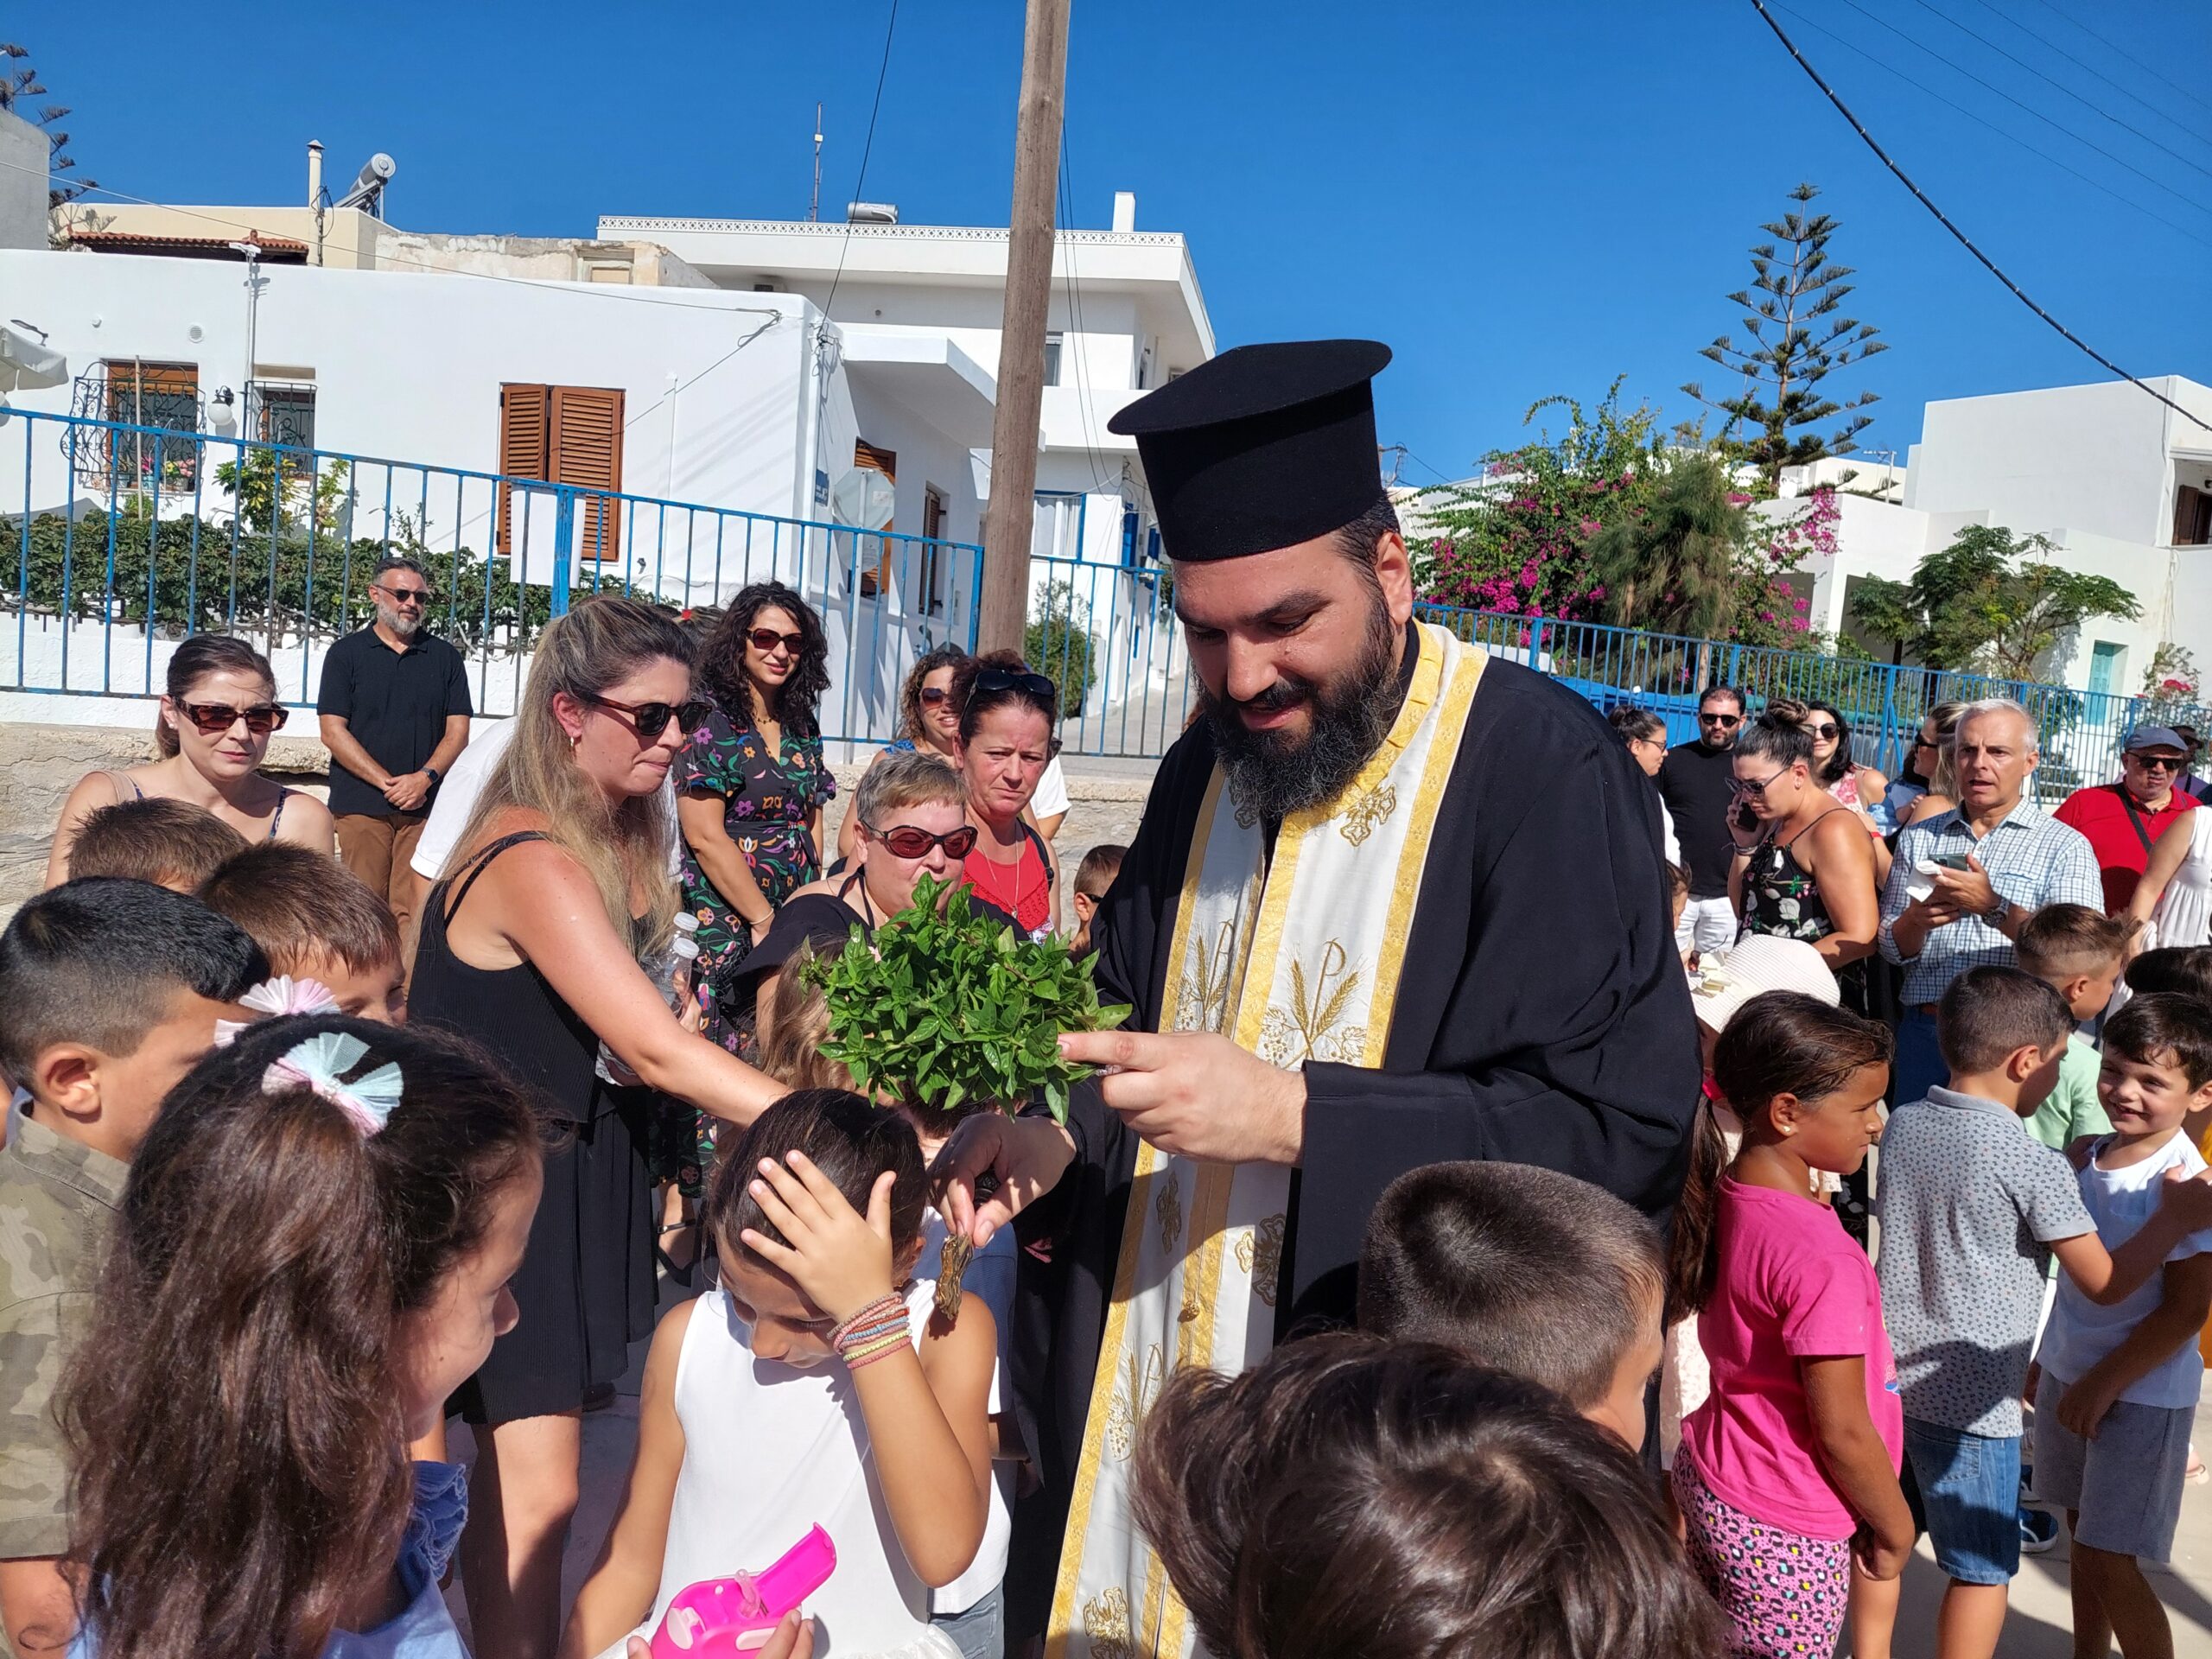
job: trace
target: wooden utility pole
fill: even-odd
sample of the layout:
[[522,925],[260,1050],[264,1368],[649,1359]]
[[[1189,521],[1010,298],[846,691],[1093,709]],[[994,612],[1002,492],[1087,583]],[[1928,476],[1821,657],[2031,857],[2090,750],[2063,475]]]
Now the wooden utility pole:
[[1047,315],[1055,249],[1055,200],[1062,126],[1070,0],[1027,0],[1006,287],[993,435],[991,481],[984,530],[985,555],[979,606],[978,644],[981,649],[1021,648],[1025,632]]

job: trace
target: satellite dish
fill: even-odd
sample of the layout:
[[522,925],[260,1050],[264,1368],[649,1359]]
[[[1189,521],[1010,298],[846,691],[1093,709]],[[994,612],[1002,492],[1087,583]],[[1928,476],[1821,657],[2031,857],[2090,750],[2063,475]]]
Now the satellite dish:
[[896,492],[893,481],[874,467],[855,467],[848,470],[839,480],[831,492],[831,512],[835,523],[864,531],[882,531],[893,521]]

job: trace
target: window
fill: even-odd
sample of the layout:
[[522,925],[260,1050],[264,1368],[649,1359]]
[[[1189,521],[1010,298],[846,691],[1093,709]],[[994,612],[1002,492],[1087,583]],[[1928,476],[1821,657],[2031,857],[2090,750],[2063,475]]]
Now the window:
[[[197,365],[110,359],[101,365],[105,384],[97,417],[126,425],[197,435],[200,424]],[[111,450],[111,468],[122,487],[191,490],[195,476],[199,445],[171,442],[147,432],[99,433],[93,440]]]
[[1147,389],[1152,366],[1152,350],[1147,343],[1140,353],[1135,378],[1135,389],[1141,391]]
[[[247,394],[246,435],[257,442],[303,449],[313,449],[315,440],[315,388],[312,384],[258,380],[248,384]],[[283,461],[287,475],[305,477],[315,470],[312,456],[287,454]]]
[[1046,385],[1058,385],[1061,384],[1060,378],[1064,336],[1058,333],[1048,333],[1046,338],[1044,381]]
[[[873,568],[862,568],[861,553],[857,545],[860,537],[855,537],[855,545],[849,569],[857,569],[859,590],[861,597],[874,597],[891,585],[893,579],[891,550],[893,544],[887,539],[879,538],[876,543],[876,556]],[[854,466],[874,470],[895,486],[897,453],[856,440]],[[879,530],[888,531],[893,528],[893,521],[887,521]]]
[[2177,546],[2212,544],[2212,485],[2202,489],[2187,485],[2177,486],[2171,543]]
[[[613,497],[621,486],[625,392],[618,389],[508,383],[501,387],[499,471],[504,477],[569,485],[588,493],[578,497],[573,547],[579,560],[613,561],[620,555],[620,505]],[[496,538],[499,554],[512,556],[511,486],[499,486]]]
[[948,508],[945,496],[935,485],[925,485],[921,531],[928,539],[922,547],[922,575],[919,594],[922,609],[927,615],[941,614],[944,607],[943,589],[944,552],[938,544],[944,537]]

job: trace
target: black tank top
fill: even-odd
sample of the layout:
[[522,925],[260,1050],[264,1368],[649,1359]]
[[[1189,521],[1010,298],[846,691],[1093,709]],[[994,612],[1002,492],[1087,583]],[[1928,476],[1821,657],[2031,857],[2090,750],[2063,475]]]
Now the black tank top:
[[477,880],[492,861],[515,844],[550,839],[540,832],[523,830],[495,841],[433,890],[425,906],[409,999],[410,1022],[436,1026],[469,1039],[499,1059],[517,1079],[538,1090],[559,1117],[582,1123],[614,1109],[613,1096],[594,1071],[600,1041],[586,1021],[565,1003],[535,966],[526,962],[508,969],[487,969],[468,965],[452,952],[446,931]]

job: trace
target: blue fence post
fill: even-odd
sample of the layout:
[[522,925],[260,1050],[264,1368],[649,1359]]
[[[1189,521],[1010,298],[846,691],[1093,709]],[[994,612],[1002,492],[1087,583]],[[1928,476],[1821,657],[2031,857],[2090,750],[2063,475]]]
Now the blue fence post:
[[1897,728],[1896,702],[1897,669],[1893,665],[1884,665],[1881,670],[1884,682],[1884,696],[1877,763],[1888,775],[1896,776],[1902,769],[1892,759],[1891,746],[1896,736]]
[[556,486],[556,506],[550,612],[553,617],[563,616],[569,608],[569,590],[571,583],[575,491],[570,486]]

